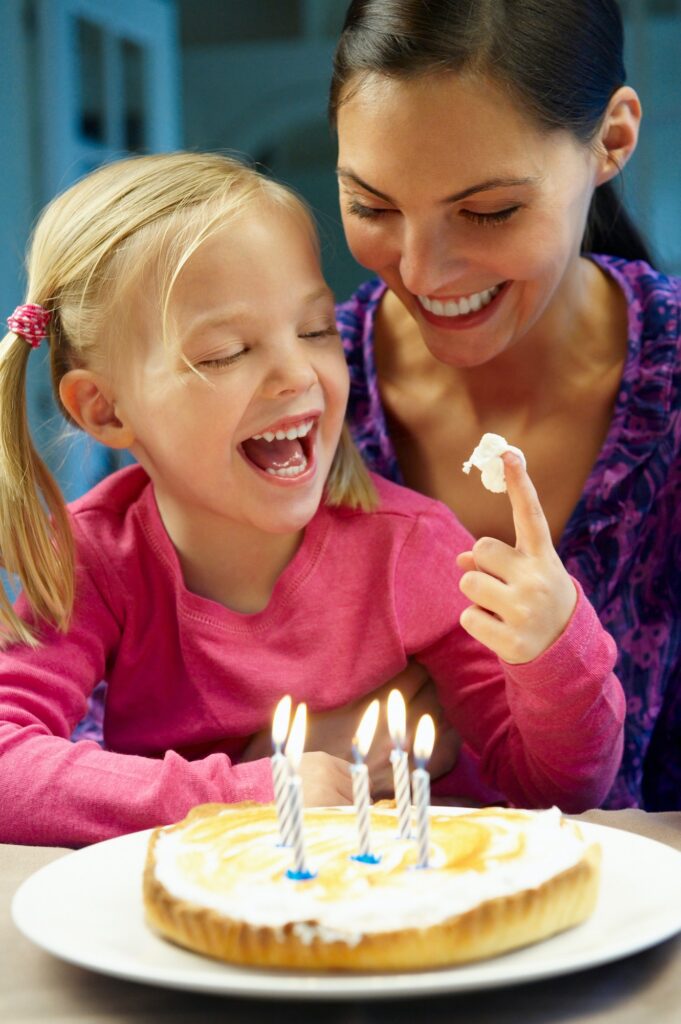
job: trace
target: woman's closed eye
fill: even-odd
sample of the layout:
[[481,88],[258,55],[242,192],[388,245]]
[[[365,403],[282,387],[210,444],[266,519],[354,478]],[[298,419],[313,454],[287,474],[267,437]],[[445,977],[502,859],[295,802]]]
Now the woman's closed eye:
[[511,219],[521,208],[519,204],[501,210],[487,213],[478,212],[464,209],[460,210],[460,214],[466,219],[474,223],[484,226],[492,226],[504,223]]
[[298,335],[299,338],[304,339],[319,339],[338,335],[338,331],[335,323],[323,327],[306,330],[302,330]]
[[389,208],[375,207],[369,206],[354,199],[347,202],[346,209],[349,214],[362,218],[377,218],[383,215],[395,212]]

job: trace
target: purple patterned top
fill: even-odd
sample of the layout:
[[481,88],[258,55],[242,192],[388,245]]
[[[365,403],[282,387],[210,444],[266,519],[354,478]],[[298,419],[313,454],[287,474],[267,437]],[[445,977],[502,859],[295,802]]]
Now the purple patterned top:
[[[641,806],[651,810],[681,809],[681,280],[662,275],[644,263],[596,255],[593,259],[619,283],[627,299],[629,343],[628,354],[608,436],[557,548],[569,572],[579,580],[606,627],[619,645],[617,671],[628,698],[624,756],[620,772],[604,806],[611,808]],[[375,369],[373,346],[375,312],[387,286],[377,278],[362,285],[336,312],[350,370],[351,384],[348,416],[353,435],[370,468],[396,482],[403,482],[385,419]]]

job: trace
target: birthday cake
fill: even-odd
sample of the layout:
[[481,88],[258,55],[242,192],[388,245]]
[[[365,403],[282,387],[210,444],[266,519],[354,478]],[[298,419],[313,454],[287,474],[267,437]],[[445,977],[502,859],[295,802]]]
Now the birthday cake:
[[199,806],[178,824],[155,830],[150,838],[143,885],[147,921],[155,931],[183,947],[233,964],[315,970],[413,970],[440,967],[489,957],[545,939],[585,920],[593,909],[598,894],[600,847],[585,840],[577,824],[563,818],[557,809],[536,812],[491,808],[455,813],[448,808],[431,809],[428,867],[418,868],[416,842],[397,838],[397,816],[391,804],[376,804],[371,811],[371,843],[376,865],[357,861],[357,817],[347,808],[306,809],[304,816],[305,844],[312,878],[301,882],[290,877],[292,850],[280,845],[274,806],[253,804]]

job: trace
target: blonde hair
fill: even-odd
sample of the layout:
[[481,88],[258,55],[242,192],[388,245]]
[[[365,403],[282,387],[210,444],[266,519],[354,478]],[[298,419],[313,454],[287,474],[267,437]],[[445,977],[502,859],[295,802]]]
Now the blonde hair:
[[[299,214],[318,243],[311,212],[297,195],[237,160],[220,155],[180,152],[128,158],[99,168],[54,199],[43,212],[34,231],[27,261],[28,282],[25,302],[38,304],[51,312],[49,331],[52,382],[56,400],[64,416],[72,422],[58,395],[64,373],[78,367],[88,367],[110,356],[105,343],[116,302],[152,257],[159,257],[164,332],[170,292],[183,266],[212,231],[256,199],[265,199]],[[0,559],[7,572],[19,578],[35,622],[31,624],[17,615],[6,592],[0,586],[0,645],[19,641],[37,647],[37,625],[41,620],[67,631],[75,596],[75,555],[69,517],[61,491],[32,444],[26,411],[26,374],[30,347],[24,339],[10,332],[0,345]],[[371,510],[378,501],[369,475],[345,426],[326,485],[326,502]]]

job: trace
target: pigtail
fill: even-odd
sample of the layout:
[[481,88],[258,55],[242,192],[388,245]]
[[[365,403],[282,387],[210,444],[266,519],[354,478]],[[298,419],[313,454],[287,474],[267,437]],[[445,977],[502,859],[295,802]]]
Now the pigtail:
[[[74,599],[74,547],[68,514],[60,490],[46,466],[38,456],[30,436],[26,404],[26,384],[27,364],[31,349],[24,339],[10,332],[0,343],[0,507],[0,562],[7,572],[18,578],[36,620],[47,621],[62,630],[67,629]],[[21,642],[33,647],[38,645],[35,630],[15,612],[8,594],[0,586],[0,646]]]
[[370,512],[377,508],[379,503],[378,496],[368,470],[360,454],[351,437],[348,425],[344,424],[339,442],[326,483],[325,496],[326,503],[331,506],[345,506]]

